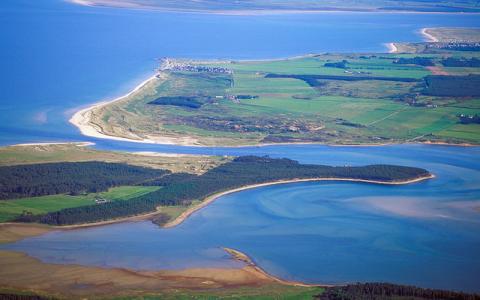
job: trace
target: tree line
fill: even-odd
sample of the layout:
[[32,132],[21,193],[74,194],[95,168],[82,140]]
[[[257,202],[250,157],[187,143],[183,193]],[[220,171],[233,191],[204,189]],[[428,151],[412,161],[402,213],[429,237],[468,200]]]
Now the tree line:
[[465,76],[447,75],[429,75],[424,78],[425,82],[425,87],[422,93],[428,95],[434,96],[455,97],[473,97],[480,96],[480,89],[478,88],[480,85],[480,75],[474,74],[470,74]]
[[246,156],[236,158],[232,161],[214,168],[199,176],[188,174],[170,174],[154,180],[141,182],[142,185],[153,185],[162,186],[160,190],[125,201],[110,202],[100,205],[94,205],[70,208],[42,215],[22,215],[15,220],[21,222],[37,222],[55,225],[65,225],[94,222],[145,213],[155,210],[158,205],[188,205],[193,200],[200,200],[212,194],[247,185],[283,180],[302,178],[347,178],[373,180],[392,182],[412,179],[429,175],[428,171],[418,168],[387,165],[372,165],[360,167],[336,167],[317,165],[305,165],[289,159],[275,159],[267,157]]
[[378,80],[382,81],[405,82],[420,82],[421,80],[414,78],[393,77],[379,76],[352,76],[330,75],[300,75],[282,74],[278,74],[270,73],[265,76],[265,78],[289,78],[298,79],[303,81],[312,87],[316,87],[321,86],[325,84],[318,80],[328,80],[351,81],[355,81]]
[[166,170],[160,170],[117,163],[109,163],[92,161],[90,162],[69,162],[37,164],[0,167],[0,199],[9,199],[68,193],[74,194],[100,192],[105,191],[111,187],[125,185],[136,185],[148,180],[152,180],[163,176],[171,172]]
[[384,300],[415,299],[456,300],[480,300],[480,296],[472,294],[450,291],[431,289],[426,289],[413,286],[399,285],[387,283],[358,283],[343,286],[327,287],[324,292],[314,297],[316,300]]

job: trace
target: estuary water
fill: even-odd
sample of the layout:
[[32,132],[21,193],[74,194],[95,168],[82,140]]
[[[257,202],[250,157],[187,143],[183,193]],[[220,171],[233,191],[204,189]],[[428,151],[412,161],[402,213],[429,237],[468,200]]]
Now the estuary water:
[[81,136],[67,121],[74,111],[93,102],[118,96],[126,92],[154,71],[158,57],[257,59],[285,57],[308,53],[385,51],[384,43],[395,41],[420,41],[419,28],[439,26],[480,26],[478,15],[454,14],[417,14],[325,13],[302,15],[237,16],[166,13],[76,6],[62,0],[3,0],[0,4],[0,65],[0,145],[28,142],[93,141],[98,149],[225,155],[266,155],[296,159],[303,163],[338,165],[358,165],[385,163],[424,167],[438,176],[433,180],[405,186],[391,186],[338,182],[301,183],[259,188],[225,196],[194,215],[178,227],[163,230],[148,222],[125,223],[87,229],[53,232],[40,237],[30,238],[2,247],[25,252],[46,262],[142,269],[208,267],[237,267],[241,264],[230,259],[219,247],[236,248],[248,254],[265,270],[283,278],[316,283],[338,283],[360,281],[382,281],[480,292],[480,185],[480,148],[418,145],[404,145],[373,147],[334,147],[315,145],[287,145],[235,148],[208,148],[150,145],[94,139]]
[[0,5],[0,90],[0,145],[28,142],[86,140],[67,121],[74,111],[91,103],[114,98],[125,93],[150,75],[157,64],[156,59],[161,57],[255,59],[287,57],[309,53],[336,52],[377,52],[386,51],[385,43],[394,42],[421,41],[420,29],[424,27],[445,26],[480,26],[479,15],[456,14],[328,13],[283,15],[241,16],[163,13],[159,12],[78,6],[63,0],[1,0]]
[[52,232],[42,236],[30,238],[3,247],[24,252],[45,262],[80,264],[107,267],[123,267],[141,270],[174,269],[197,267],[237,267],[241,264],[230,259],[220,247],[230,247],[243,251],[252,257],[257,264],[268,272],[282,278],[315,283],[339,283],[364,281],[383,281],[427,287],[480,292],[480,160],[480,147],[463,148],[446,146],[411,145],[380,147],[349,147],[303,146],[242,149],[242,154],[268,154],[275,157],[291,157],[305,163],[337,165],[359,165],[373,163],[388,163],[423,167],[435,174],[435,179],[409,185],[393,186],[340,182],[316,182],[279,185],[252,189],[224,196],[209,206],[197,212],[180,225],[169,229],[163,229],[149,222],[124,223],[85,229]]

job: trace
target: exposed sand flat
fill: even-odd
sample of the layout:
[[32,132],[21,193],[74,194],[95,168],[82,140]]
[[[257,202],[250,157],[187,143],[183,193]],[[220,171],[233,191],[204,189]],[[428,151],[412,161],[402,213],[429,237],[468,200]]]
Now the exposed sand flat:
[[238,250],[230,248],[224,247],[222,249],[231,255],[233,259],[240,261],[251,267],[259,273],[272,280],[281,284],[287,285],[307,287],[312,287],[319,286],[326,287],[327,285],[310,284],[306,284],[301,282],[286,280],[281,279],[271,275],[266,272],[262,269],[256,265],[250,257],[244,253]]
[[0,286],[9,288],[34,291],[52,294],[58,294],[69,299],[75,298],[107,296],[136,295],[143,295],[150,293],[168,291],[175,289],[217,289],[244,286],[256,287],[267,284],[278,283],[252,266],[247,266],[237,269],[207,268],[166,271],[138,271],[116,268],[111,269],[76,265],[67,265],[43,263],[36,259],[21,253],[10,251],[0,251]]
[[46,225],[33,224],[13,223],[2,223],[0,226],[0,243],[7,243],[12,242],[28,237],[40,235],[48,232],[52,230],[52,228]]
[[411,180],[401,181],[396,181],[390,182],[386,181],[366,180],[362,179],[346,178],[320,178],[298,179],[287,180],[277,181],[259,184],[250,185],[218,193],[208,197],[196,206],[192,207],[184,212],[179,216],[175,219],[167,223],[162,227],[167,228],[174,227],[182,223],[190,216],[197,211],[207,206],[215,201],[222,196],[241,191],[254,188],[272,185],[291,183],[301,182],[324,181],[344,181],[359,182],[376,184],[395,185],[409,184],[436,177],[432,174],[428,175],[430,176],[416,178]]
[[[197,290],[208,289],[217,289],[243,287],[256,287],[275,284],[294,286],[314,286],[304,284],[300,282],[286,281],[272,276],[254,264],[252,260],[241,259],[238,255],[233,258],[243,262],[246,266],[239,268],[196,268],[179,270],[140,271],[118,268],[105,268],[66,264],[48,264],[19,252],[0,250],[0,287],[59,295],[70,298],[81,298],[85,296],[113,296],[168,292],[174,289],[193,289]],[[35,224],[5,224],[0,224],[0,243],[13,242],[27,237],[40,235],[52,231],[53,227]]]

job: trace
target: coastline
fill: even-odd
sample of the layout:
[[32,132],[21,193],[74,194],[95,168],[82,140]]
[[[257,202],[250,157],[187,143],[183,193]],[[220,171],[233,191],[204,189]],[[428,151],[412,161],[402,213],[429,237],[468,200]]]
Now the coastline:
[[225,15],[238,16],[250,16],[273,15],[296,14],[310,14],[333,13],[356,13],[395,14],[480,14],[480,12],[462,11],[453,12],[431,11],[399,10],[384,10],[377,8],[369,8],[365,7],[356,9],[340,8],[308,9],[262,9],[258,8],[254,9],[215,10],[201,9],[197,9],[165,8],[138,4],[130,2],[124,3],[117,3],[113,0],[106,1],[106,3],[98,3],[94,0],[65,0],[73,4],[90,7],[111,8],[131,9],[140,10],[155,11],[167,13],[203,14]]
[[[101,127],[91,123],[91,116],[93,110],[124,99],[139,91],[143,87],[151,81],[156,79],[157,73],[155,73],[139,84],[127,93],[112,100],[96,102],[74,113],[69,120],[70,123],[79,129],[82,135],[95,138],[136,143],[158,145],[166,145],[192,147],[206,148],[210,147],[221,148],[263,147],[267,146],[286,145],[317,145],[353,147],[376,146],[382,146],[402,144],[418,144],[441,145],[447,145],[464,147],[479,146],[475,144],[465,143],[450,143],[441,141],[435,142],[436,141],[411,142],[407,141],[401,142],[373,143],[363,144],[332,144],[317,142],[293,142],[271,143],[261,143],[234,145],[206,145],[195,143],[196,139],[188,136],[182,137],[157,136],[150,138],[142,138],[136,139],[111,135],[104,133]],[[397,53],[398,49],[395,43],[388,43],[384,45],[389,49],[389,53]],[[435,40],[437,39],[426,32],[429,28],[422,28],[421,33],[427,37]],[[300,57],[308,57],[315,54],[307,54],[305,55],[292,57],[286,59],[294,59]],[[243,62],[256,61],[254,60],[240,60]]]
[[246,254],[236,249],[225,247],[221,248],[230,255],[233,259],[244,263],[251,268],[261,274],[275,282],[285,285],[304,287],[329,287],[334,285],[316,284],[309,284],[297,281],[286,280],[282,279],[270,274],[260,267]]
[[[132,289],[130,285],[125,286],[123,280],[114,281],[109,276],[127,276],[142,288],[151,288],[155,285],[155,289],[160,291],[166,287],[162,282],[166,281],[176,288],[203,288],[245,286],[267,284],[276,284],[300,287],[327,287],[331,285],[319,284],[309,284],[301,282],[282,279],[270,274],[257,265],[249,256],[235,249],[222,247],[233,259],[243,262],[245,266],[241,268],[204,268],[198,269],[194,268],[181,270],[162,270],[146,272],[120,268],[105,268],[90,266],[45,263],[37,259],[16,251],[0,251],[0,265],[8,265],[12,268],[4,268],[3,273],[8,273],[13,276],[4,276],[2,280],[3,285],[10,281],[6,278],[27,278],[19,282],[24,282],[28,286],[33,281],[55,282],[60,287],[54,287],[64,292],[69,291],[61,286],[70,286],[73,280],[77,284],[87,281],[88,288],[83,290],[98,288],[93,282],[101,281],[115,282],[119,287],[127,290]],[[70,230],[88,227],[101,226],[120,222],[145,220],[161,211],[157,211],[146,214],[100,222],[65,226],[51,226],[40,224],[12,223],[0,223],[0,244],[14,242],[29,237],[42,235],[55,230]],[[214,194],[206,198],[199,204],[186,211],[169,223],[165,224],[164,228],[171,228],[180,224],[197,211],[211,204],[222,196],[248,189],[265,186],[299,182],[324,181],[345,181],[392,185],[408,184],[434,178],[434,174],[403,181],[383,181],[346,178],[315,178],[284,180],[246,186]],[[73,279],[69,275],[66,278],[43,274],[44,269],[56,269],[52,274],[61,274],[65,272],[75,275]],[[146,285],[142,282],[147,279],[156,283]],[[106,293],[112,293],[111,289]]]
[[82,109],[74,113],[69,120],[69,122],[79,129],[82,135],[97,138],[104,139],[108,139],[122,141],[134,142],[147,143],[154,143],[156,142],[147,139],[137,140],[114,136],[103,133],[100,128],[97,128],[90,123],[91,114],[93,110],[105,106],[114,102],[120,101],[130,96],[138,91],[147,84],[151,81],[155,79],[157,74],[155,73],[139,84],[133,89],[127,93],[114,99],[107,101],[103,101],[97,102]]
[[[250,189],[273,185],[293,183],[303,182],[326,181],[338,181],[355,182],[388,185],[401,185],[414,183],[435,178],[435,175],[431,174],[428,176],[415,178],[413,179],[401,181],[387,181],[367,180],[365,179],[325,177],[299,179],[283,180],[250,185],[216,193],[205,198],[198,204],[189,208],[177,217],[163,225],[162,228],[171,228],[181,224],[193,214],[211,204],[219,198],[226,195]],[[41,228],[47,232],[55,230],[71,230],[91,227],[95,227],[127,222],[135,222],[147,220],[161,213],[161,210],[157,209],[158,210],[142,214],[136,215],[112,219],[103,221],[71,225],[66,225],[58,226],[35,223],[20,223],[10,222],[0,223],[0,230],[3,227],[13,227],[17,226],[35,228]]]
[[[0,251],[0,266],[9,266],[9,268],[3,268],[0,284],[18,287],[29,286],[32,282],[38,282],[47,287],[45,291],[67,293],[71,292],[68,288],[75,284],[84,284],[87,288],[81,289],[83,292],[98,291],[99,286],[105,286],[104,281],[108,282],[108,286],[116,286],[115,290],[110,289],[105,293],[109,294],[123,289],[127,290],[131,289],[131,282],[140,289],[151,291],[161,291],[166,288],[225,288],[274,284],[298,287],[327,287],[331,285],[319,284],[312,284],[282,279],[270,274],[257,265],[248,255],[232,248],[222,247],[232,258],[245,264],[242,268],[191,268],[180,270],[141,271],[119,268],[107,268],[69,264],[56,264],[46,263],[18,251]],[[147,214],[93,223],[64,226],[51,226],[40,224],[12,223],[0,223],[0,244],[13,242],[29,237],[42,235],[57,230],[69,230],[81,228],[106,225],[120,222],[145,220],[159,212],[158,210]],[[376,184],[397,185],[417,182],[435,177],[432,173],[431,175],[402,181],[382,181],[347,178],[315,178],[284,180],[246,186],[214,194],[206,198],[199,204],[186,211],[172,221],[166,224],[163,228],[171,228],[180,224],[187,219],[190,215],[212,203],[222,196],[248,189],[271,185],[299,182],[320,181],[343,181],[362,182]],[[44,275],[32,276],[32,270]],[[44,270],[51,270],[44,274]],[[55,282],[54,286],[49,284]]]
[[433,35],[429,33],[428,32],[429,29],[432,29],[430,28],[422,28],[420,32],[424,37],[426,40],[426,42],[439,42],[438,38]]
[[95,299],[114,296],[119,297],[129,293],[133,295],[156,293],[164,294],[175,293],[179,291],[219,289],[234,289],[240,287],[248,287],[269,286],[273,284],[277,288],[282,286],[281,280],[273,280],[274,276],[267,276],[260,268],[249,265],[235,268],[223,268],[219,267],[209,268],[191,268],[179,270],[170,270],[166,269],[153,271],[145,271],[122,268],[111,268],[73,264],[59,264],[47,263],[23,253],[15,251],[0,250],[0,283],[2,287],[46,293],[57,296],[62,295],[61,299],[85,299],[93,295]]
[[230,194],[250,189],[267,186],[282,184],[305,182],[324,181],[340,181],[355,182],[375,184],[392,185],[398,185],[409,184],[419,182],[424,180],[431,179],[435,177],[432,173],[429,176],[421,177],[409,180],[401,181],[381,181],[361,179],[349,178],[318,178],[296,179],[276,181],[245,186],[221,192],[209,196],[203,200],[199,204],[188,209],[176,218],[162,226],[164,228],[171,228],[179,225],[187,219],[193,214],[198,211],[206,207],[214,202],[221,197]]
[[388,53],[398,53],[398,48],[395,44],[395,43],[392,42],[390,43],[385,44],[385,45],[388,49]]

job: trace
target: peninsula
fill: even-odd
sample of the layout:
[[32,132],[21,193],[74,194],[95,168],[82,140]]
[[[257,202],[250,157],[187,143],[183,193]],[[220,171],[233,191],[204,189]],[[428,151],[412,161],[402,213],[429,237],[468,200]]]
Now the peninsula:
[[118,163],[110,163],[95,161],[47,163],[9,166],[0,167],[0,198],[4,199],[0,213],[6,221],[42,223],[56,226],[89,224],[124,221],[128,218],[143,215],[154,218],[154,222],[161,225],[168,222],[170,226],[178,224],[195,211],[207,205],[224,194],[265,185],[292,182],[324,180],[343,180],[382,184],[404,184],[432,178],[428,171],[418,168],[389,165],[371,165],[360,167],[343,166],[339,167],[316,165],[305,165],[289,159],[275,159],[267,157],[243,156],[221,160],[206,158],[212,162],[209,169],[199,175],[185,172],[172,172],[167,169],[155,169]]
[[[172,144],[194,146],[236,146],[290,143],[310,143],[354,145],[373,145],[393,143],[415,143],[480,144],[480,125],[474,117],[480,115],[480,70],[479,55],[480,45],[475,39],[480,31],[472,29],[428,29],[423,30],[423,34],[440,41],[414,44],[392,44],[396,53],[380,54],[320,54],[281,60],[261,61],[199,61],[165,58],[160,61],[156,74],[126,95],[108,102],[96,104],[74,114],[70,122],[79,128],[83,134],[94,137],[148,143]],[[414,54],[402,53],[410,49]]]

